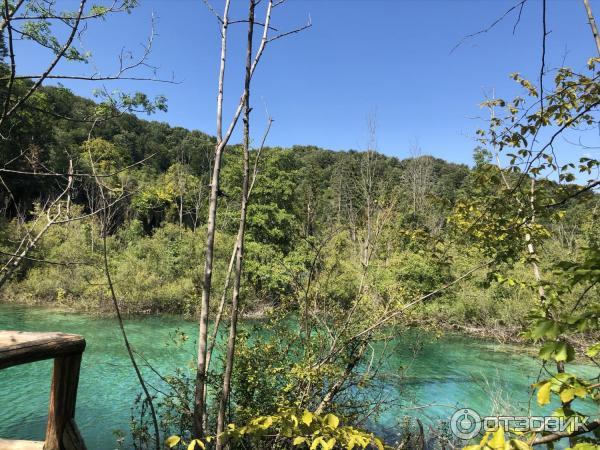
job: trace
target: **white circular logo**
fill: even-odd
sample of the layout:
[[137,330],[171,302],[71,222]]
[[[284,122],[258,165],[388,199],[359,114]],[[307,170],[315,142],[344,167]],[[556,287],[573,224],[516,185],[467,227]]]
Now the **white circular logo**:
[[453,415],[450,422],[452,433],[460,439],[468,440],[478,435],[482,427],[481,417],[477,412],[469,408],[457,410]]

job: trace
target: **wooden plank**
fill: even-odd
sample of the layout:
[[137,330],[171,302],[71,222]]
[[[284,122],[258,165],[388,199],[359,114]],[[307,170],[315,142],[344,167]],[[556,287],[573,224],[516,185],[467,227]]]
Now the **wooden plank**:
[[60,333],[40,333],[5,330],[0,330],[0,369],[21,364],[68,355],[82,353],[86,347],[85,339],[79,335]]
[[14,440],[8,440],[0,439],[0,450],[43,450],[44,446],[44,441],[36,441]]

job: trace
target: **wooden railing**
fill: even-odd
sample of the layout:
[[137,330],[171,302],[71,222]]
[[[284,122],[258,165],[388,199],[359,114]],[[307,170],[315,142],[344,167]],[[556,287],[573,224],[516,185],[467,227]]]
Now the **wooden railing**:
[[[78,335],[59,333],[40,333],[0,330],[0,370],[12,366],[29,363],[41,360],[54,359],[48,417],[45,440],[41,441],[6,440],[0,438],[0,450],[42,450],[87,450],[74,420],[77,391],[82,354],[86,345],[85,339]],[[2,407],[10,408],[9,404]]]

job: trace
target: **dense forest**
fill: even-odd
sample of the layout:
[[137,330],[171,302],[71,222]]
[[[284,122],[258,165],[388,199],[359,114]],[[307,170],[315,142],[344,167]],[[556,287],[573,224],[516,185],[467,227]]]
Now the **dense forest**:
[[[485,255],[473,240],[458,236],[457,226],[448,218],[459,200],[473,196],[476,183],[487,162],[485,152],[474,151],[475,164],[470,168],[420,154],[405,160],[384,156],[373,150],[335,152],[314,147],[262,148],[249,210],[244,298],[247,314],[259,314],[299,294],[298,282],[307,276],[316,248],[325,245],[328,251],[321,254],[316,276],[330,299],[342,306],[350,303],[366,252],[372,252],[373,276],[384,295],[398,296],[404,301],[445,284],[470,265],[482,263]],[[54,118],[32,112],[29,128],[20,127],[23,139],[3,152],[8,161],[18,158],[5,176],[3,250],[7,254],[21,238],[19,221],[33,222],[47,201],[59,193],[53,177],[35,177],[36,169],[66,174],[66,155],[73,159],[75,172],[85,172],[89,150],[104,173],[115,173],[105,181],[123,197],[110,220],[111,261],[116,285],[125,294],[124,310],[131,313],[171,312],[195,315],[197,263],[202,254],[212,149],[216,140],[205,134],[125,115],[95,125],[91,141],[88,137],[89,124],[57,119],[75,113],[91,117],[96,104],[59,87],[49,87],[40,92]],[[94,215],[53,227],[29,256],[2,294],[4,301],[40,303],[86,310],[111,311],[99,266],[100,225]],[[438,294],[415,313],[415,321],[434,325],[472,328],[478,332],[498,333],[500,327],[508,337],[517,338],[527,312],[533,305],[520,290],[511,289],[484,273],[463,282],[460,289]],[[583,204],[569,205],[568,223],[549,224],[542,261],[554,262],[568,254],[575,258],[580,248],[592,245],[598,234],[598,200],[591,193]],[[239,146],[232,145],[225,153],[220,197],[223,205],[218,221],[220,265],[215,272],[220,287],[225,277],[228,251],[235,236],[240,197],[241,164]],[[71,193],[73,217],[93,214],[96,200],[93,182],[85,182]],[[528,277],[528,269],[518,261],[511,270]],[[16,215],[13,200],[26,217]],[[47,259],[49,264],[34,264],[38,259]],[[258,148],[250,154],[256,159]]]
[[[368,118],[366,148],[333,151],[313,146],[278,147],[267,144],[272,118],[261,138],[251,125],[251,89],[254,72],[270,42],[306,31],[312,23],[278,34],[269,21],[282,1],[249,1],[246,19],[232,22],[247,27],[242,93],[229,119],[223,107],[230,1],[225,0],[222,15],[208,5],[220,28],[221,49],[214,135],[145,119],[144,114],[167,110],[167,98],[97,89],[93,100],[79,97],[58,81],[149,80],[127,71],[146,67],[152,39],[139,62],[123,63],[116,76],[53,75],[59,61],[86,63],[89,57],[72,43],[94,20],[134,9],[136,2],[117,1],[107,6],[81,4],[77,11],[60,11],[53,1],[4,2],[1,25],[0,107],[0,302],[9,305],[39,306],[114,318],[141,393],[132,408],[129,442],[135,448],[242,449],[467,448],[471,450],[520,450],[567,441],[574,450],[598,449],[600,418],[585,416],[589,424],[564,429],[495,427],[466,437],[445,425],[430,429],[427,444],[421,420],[407,421],[404,428],[378,437],[376,423],[384,412],[390,379],[403,381],[403,374],[386,372],[387,363],[408,336],[409,348],[418,353],[420,331],[436,337],[448,332],[527,344],[541,367],[530,389],[529,416],[533,397],[549,416],[573,420],[584,417],[583,409],[598,402],[600,386],[596,369],[592,378],[570,367],[585,362],[598,366],[600,306],[600,198],[598,194],[600,162],[581,139],[598,130],[600,58],[592,57],[578,69],[546,67],[543,56],[539,85],[514,72],[511,77],[521,94],[511,99],[489,98],[480,105],[489,116],[476,133],[471,167],[425,155],[417,146],[407,150],[405,160],[378,153],[376,117]],[[199,322],[192,364],[161,373],[131,344],[128,318],[167,315]],[[50,63],[38,76],[17,73],[15,44],[24,39],[50,52]],[[179,351],[191,337],[177,328],[171,337]],[[588,1],[584,2],[599,54],[600,42]],[[63,25],[67,38],[54,32],[49,23]],[[236,126],[242,129],[240,144],[231,141]]]

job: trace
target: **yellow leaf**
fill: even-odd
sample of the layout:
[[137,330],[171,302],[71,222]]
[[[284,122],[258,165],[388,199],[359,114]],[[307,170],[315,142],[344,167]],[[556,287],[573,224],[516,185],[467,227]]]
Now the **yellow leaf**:
[[378,450],[384,450],[384,446],[382,440],[378,438],[374,438],[374,442]]
[[264,420],[261,426],[261,428],[266,429],[270,427],[273,423],[273,417],[271,416],[267,416]]
[[518,450],[531,450],[531,447],[525,442],[518,439],[513,439],[509,441],[509,445],[511,449]]
[[169,448],[173,448],[174,447],[181,442],[181,438],[178,436],[173,435],[166,439],[165,443]]
[[500,426],[497,431],[494,432],[493,436],[490,440],[487,445],[493,449],[496,450],[502,450],[505,448],[505,444],[504,429]]
[[354,437],[350,437],[350,438],[347,443],[346,448],[346,450],[353,450],[355,444],[355,440]]
[[573,389],[576,396],[581,397],[579,398],[584,398],[586,397],[588,393],[586,388],[582,386],[578,386]]
[[193,439],[188,446],[188,449],[186,450],[195,450],[198,448],[199,448],[203,450],[205,449],[205,445],[204,444],[201,440],[197,439]]
[[486,432],[483,436],[480,442],[479,448],[485,446],[489,438],[490,432]]
[[296,446],[297,446],[305,442],[306,442],[306,438],[301,436],[297,436],[293,441],[293,445]]
[[324,418],[324,423],[328,426],[334,429],[338,427],[339,423],[339,418],[336,416],[330,413],[331,414],[327,414]]
[[549,381],[540,386],[537,395],[537,400],[539,405],[542,406],[547,404],[550,403],[550,397],[552,384]]
[[292,420],[293,426],[295,429],[298,425],[298,420],[296,416],[292,414],[290,417],[291,422]]
[[569,388],[560,392],[560,398],[562,402],[567,403],[573,400],[575,396],[575,390],[571,388]]
[[307,410],[304,410],[303,414],[302,415],[301,420],[304,424],[309,425],[312,423],[313,418],[313,414]]
[[316,450],[320,443],[321,445],[325,444],[324,439],[321,437],[319,437],[313,441],[310,447],[310,450]]

